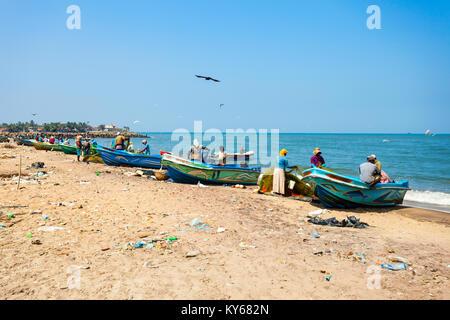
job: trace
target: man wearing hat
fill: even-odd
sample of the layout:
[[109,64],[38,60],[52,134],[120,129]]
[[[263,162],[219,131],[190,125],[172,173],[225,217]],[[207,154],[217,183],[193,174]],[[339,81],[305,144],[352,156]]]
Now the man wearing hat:
[[359,179],[372,187],[377,183],[379,183],[381,179],[381,170],[375,165],[376,157],[373,155],[371,155],[367,157],[367,162],[364,163],[360,165],[359,170],[360,175]]
[[313,152],[313,156],[311,158],[311,167],[313,167],[322,168],[322,167],[325,163],[325,161],[323,157],[321,156],[321,152],[320,148],[316,148]]

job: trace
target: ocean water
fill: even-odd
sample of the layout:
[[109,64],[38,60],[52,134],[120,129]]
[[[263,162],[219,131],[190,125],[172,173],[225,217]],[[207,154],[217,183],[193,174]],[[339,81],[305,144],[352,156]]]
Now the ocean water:
[[[450,207],[450,135],[444,135],[426,136],[422,134],[304,134],[293,134],[287,133],[279,135],[279,149],[284,148],[288,150],[288,159],[291,166],[295,164],[301,167],[309,167],[312,152],[316,147],[320,147],[327,167],[340,173],[351,176],[357,176],[359,165],[366,160],[367,155],[375,154],[383,166],[383,170],[395,181],[408,180],[411,190],[407,192],[405,200],[427,203]],[[150,136],[149,141],[152,153],[157,153],[161,150],[170,151],[179,141],[171,141],[171,133],[145,133]],[[110,147],[112,139],[98,139],[98,143]],[[133,138],[132,140],[136,148],[141,146],[141,138],[137,139]],[[207,140],[202,143],[208,145],[209,141]],[[241,146],[236,146],[238,151]]]

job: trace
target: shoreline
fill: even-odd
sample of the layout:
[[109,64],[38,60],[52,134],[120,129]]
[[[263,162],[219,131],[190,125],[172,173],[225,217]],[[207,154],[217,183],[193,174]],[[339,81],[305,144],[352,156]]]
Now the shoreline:
[[[219,186],[199,187],[195,185],[179,184],[130,175],[136,169],[123,167],[113,167],[95,163],[77,163],[74,156],[52,151],[40,151],[24,146],[6,147],[0,144],[0,225],[0,266],[2,270],[0,299],[251,299],[349,299],[353,300],[406,299],[450,299],[450,257],[450,215],[442,212],[408,207],[378,208],[359,208],[348,210],[328,209],[323,219],[334,217],[340,220],[352,215],[369,224],[367,229],[344,228],[315,225],[307,221],[309,213],[323,207],[318,204],[254,193],[255,185],[244,189]],[[388,259],[392,253],[410,261],[406,270],[394,271],[382,269],[381,264],[394,264]],[[369,268],[376,268],[381,280],[379,289],[368,288]],[[70,269],[79,268],[80,288],[70,288]],[[12,176],[19,172],[19,155],[22,160],[20,189]],[[37,160],[46,163],[41,170],[28,167]],[[204,224],[197,226],[189,225],[197,218]],[[319,239],[311,237],[312,232],[320,233]],[[146,239],[153,239],[144,245],[139,244]],[[354,253],[365,254],[364,259]],[[36,173],[46,171],[42,177]]]
[[[64,138],[75,139],[77,135],[81,135],[82,137],[97,138],[114,138],[117,136],[117,132],[105,132],[92,131],[88,132],[8,132],[0,133],[0,136],[4,136],[10,138],[15,138],[20,136],[28,139],[32,139],[38,134],[45,136],[53,136],[58,139]],[[121,134],[127,137],[134,138],[148,138],[149,136],[141,133],[131,132],[121,132]]]

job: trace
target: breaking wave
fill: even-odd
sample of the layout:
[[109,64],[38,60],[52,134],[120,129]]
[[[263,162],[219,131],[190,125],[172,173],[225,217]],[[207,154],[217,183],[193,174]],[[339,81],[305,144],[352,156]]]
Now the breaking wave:
[[441,192],[423,191],[411,190],[406,193],[404,200],[412,201],[431,204],[446,206],[450,206],[450,194]]

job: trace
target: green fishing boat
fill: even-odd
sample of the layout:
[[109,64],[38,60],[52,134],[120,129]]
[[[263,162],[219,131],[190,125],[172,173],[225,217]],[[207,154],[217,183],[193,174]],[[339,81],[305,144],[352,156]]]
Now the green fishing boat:
[[75,155],[77,154],[76,147],[75,145],[65,144],[61,144],[60,146],[62,151],[66,154],[71,154]]
[[55,151],[62,151],[61,146],[62,145],[56,144],[52,144],[43,142],[32,141],[33,145],[36,150],[40,150]]

